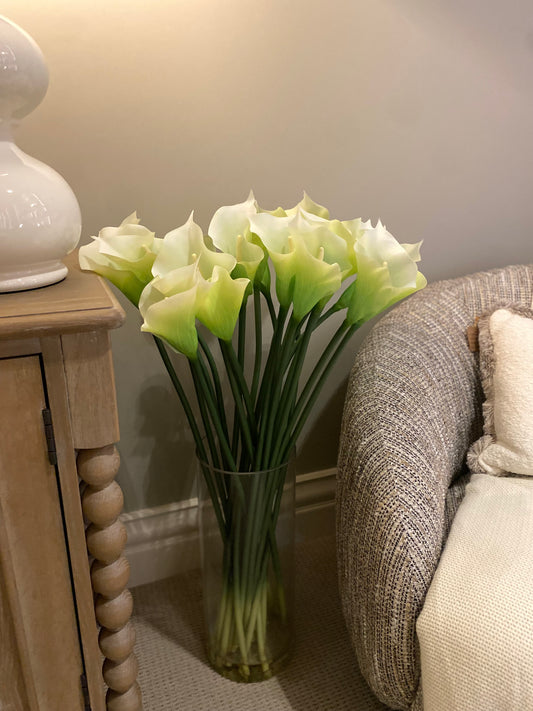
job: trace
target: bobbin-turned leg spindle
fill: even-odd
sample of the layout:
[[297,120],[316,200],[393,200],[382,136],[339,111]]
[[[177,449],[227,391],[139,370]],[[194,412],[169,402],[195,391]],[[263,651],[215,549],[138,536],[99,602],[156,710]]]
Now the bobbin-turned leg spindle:
[[108,711],[142,711],[141,691],[137,683],[138,663],[133,651],[135,640],[135,632],[130,620],[133,608],[132,594],[126,588],[129,577],[129,563],[122,554],[126,543],[126,530],[118,518],[123,508],[123,496],[119,485],[114,481],[119,465],[119,455],[113,444],[102,448],[81,450],[77,458],[78,475],[87,485],[82,496],[83,513],[90,524],[86,532],[87,548],[94,560],[91,567],[92,586],[96,595],[95,608],[96,618],[101,627],[99,638],[100,649],[105,658],[103,666],[103,678],[108,687],[106,699]]

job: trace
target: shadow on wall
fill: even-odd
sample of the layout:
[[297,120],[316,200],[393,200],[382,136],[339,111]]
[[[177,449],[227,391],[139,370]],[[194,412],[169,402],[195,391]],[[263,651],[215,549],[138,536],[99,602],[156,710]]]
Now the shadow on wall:
[[161,504],[162,491],[167,501],[177,501],[189,498],[194,495],[194,469],[192,437],[187,421],[175,393],[169,388],[166,374],[149,378],[144,384],[136,401],[136,439],[130,454],[146,462],[146,470],[142,472],[144,499],[143,505],[149,507]]
[[336,465],[335,454],[338,448],[343,408],[348,381],[347,375],[334,391],[325,387],[323,395],[317,408],[319,414],[301,440],[298,447],[297,474],[328,469]]
[[[144,471],[140,472],[143,481],[142,490],[143,502],[130,501],[129,510],[162,505],[162,500],[170,502],[184,500],[195,495],[195,468],[194,447],[188,424],[175,395],[167,386],[165,376],[155,376],[146,382],[136,402],[136,438],[128,457],[122,457],[119,477],[126,486],[131,477],[131,467],[128,463],[131,459],[146,463]],[[318,409],[318,416],[304,433],[298,448],[297,474],[332,468],[336,465],[335,455],[339,440],[343,406],[348,380],[347,374],[334,390],[325,387]]]
[[349,380],[357,352],[370,331],[387,312],[386,311],[366,323],[357,331],[339,359],[316,404],[308,426],[304,430],[299,440],[298,449],[297,474],[318,471],[335,467],[337,463],[338,448],[345,398]]
[[[125,493],[126,511],[155,507],[195,497],[195,448],[189,425],[180,403],[161,364],[156,359],[156,366],[161,372],[135,381],[137,388],[122,402],[123,444],[118,446],[122,456],[118,480]],[[344,402],[350,373],[358,349],[370,330],[381,319],[381,314],[363,326],[355,335],[340,357],[317,402],[312,414],[299,439],[296,474],[302,474],[336,467]],[[183,362],[176,359],[175,366],[196,412],[194,392]],[[118,376],[121,366],[127,371],[125,363],[118,363]]]

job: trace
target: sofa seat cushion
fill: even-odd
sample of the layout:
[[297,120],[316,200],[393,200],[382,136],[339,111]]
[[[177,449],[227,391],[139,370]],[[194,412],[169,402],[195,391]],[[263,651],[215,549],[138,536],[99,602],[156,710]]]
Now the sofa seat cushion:
[[420,645],[422,686],[425,711],[520,711],[533,708],[533,508],[533,480],[529,477],[495,477],[484,474],[473,474],[451,527],[450,533],[416,625]]

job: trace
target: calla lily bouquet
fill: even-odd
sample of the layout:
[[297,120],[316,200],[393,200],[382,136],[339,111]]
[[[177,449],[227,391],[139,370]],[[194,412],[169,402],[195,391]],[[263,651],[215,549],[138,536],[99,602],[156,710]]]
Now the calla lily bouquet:
[[[355,330],[369,319],[427,283],[417,268],[420,244],[399,244],[379,221],[376,226],[358,219],[343,221],[330,218],[328,210],[306,196],[292,209],[261,210],[252,193],[245,202],[216,210],[206,236],[191,216],[186,223],[159,239],[132,214],[118,228],[104,227],[92,243],[79,249],[80,266],[110,279],[139,310],[143,320],[141,330],[152,334],[188,419],[204,471],[224,546],[225,580],[218,625],[216,655],[223,657],[227,648],[239,648],[242,677],[249,675],[251,647],[257,651],[266,676],[269,664],[265,641],[267,618],[264,562],[269,557],[276,569],[276,546],[273,537],[284,476],[252,492],[249,500],[243,491],[230,487],[211,469],[241,472],[269,470],[286,463],[330,371]],[[337,329],[302,384],[303,368],[311,339],[322,324],[340,311],[343,316]],[[200,417],[200,425],[169,357],[167,346],[188,358]],[[235,526],[245,504],[251,506],[250,522]],[[269,344],[264,350],[263,336],[265,319],[270,325]],[[280,608],[284,608],[279,580]],[[224,383],[232,395],[225,398]]]

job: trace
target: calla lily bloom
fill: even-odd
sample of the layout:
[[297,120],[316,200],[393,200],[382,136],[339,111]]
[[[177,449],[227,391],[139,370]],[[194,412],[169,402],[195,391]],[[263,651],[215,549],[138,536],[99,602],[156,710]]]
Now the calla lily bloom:
[[341,285],[341,272],[338,264],[330,264],[324,260],[324,249],[319,247],[315,255],[311,253],[302,235],[290,235],[288,239],[288,252],[283,254],[272,252],[270,256],[276,272],[276,291],[280,304],[288,309],[292,303],[294,317],[298,322],[321,301],[326,300],[334,294]]
[[[365,230],[371,228],[370,220],[364,222],[359,218],[343,221],[336,219],[330,219],[324,215],[329,215],[327,208],[318,205],[312,202],[310,198],[304,193],[304,198],[299,205],[291,210],[287,211],[287,213],[295,214],[298,209],[308,222],[318,224],[326,225],[329,230],[345,241],[347,249],[347,256],[352,268],[350,269],[343,268],[343,280],[357,272],[357,262],[355,254],[354,245],[358,238],[363,234]],[[331,260],[326,257],[327,261]]]
[[231,272],[236,263],[236,259],[230,254],[219,252],[209,248],[211,240],[205,238],[200,227],[193,221],[193,212],[185,224],[166,234],[161,243],[159,251],[152,268],[153,276],[164,276],[175,269],[197,263],[201,274],[206,278],[210,277],[216,264]]
[[354,245],[358,268],[356,280],[349,286],[339,300],[339,308],[348,308],[346,319],[347,323],[360,325],[403,298],[425,286],[427,282],[425,278],[418,270],[416,264],[420,259],[419,244],[399,244],[379,221],[376,227],[365,229],[363,235],[357,239]]
[[348,257],[352,265],[352,275],[358,271],[357,258],[355,249],[355,245],[358,239],[363,236],[364,232],[372,227],[370,220],[364,222],[360,218],[344,221],[331,220],[331,229],[344,238],[347,244],[348,252]]
[[258,210],[257,204],[252,191],[245,202],[230,206],[225,206],[218,209],[213,216],[208,229],[208,233],[214,244],[218,249],[235,257],[238,267],[238,272],[252,281],[254,280],[261,264],[265,258],[265,254],[263,250],[258,244],[254,243],[250,228],[250,217],[256,214]]
[[317,254],[319,247],[324,250],[324,260],[330,264],[338,263],[344,279],[347,274],[353,273],[353,266],[348,253],[352,234],[337,221],[330,221],[299,209],[293,216],[277,217],[269,213],[261,213],[250,218],[251,229],[259,237],[271,256],[275,253],[281,254],[289,252],[289,237],[298,235],[302,237],[311,254]]
[[258,235],[268,252],[276,272],[276,293],[281,304],[287,309],[293,301],[295,318],[300,320],[319,302],[334,294],[340,286],[342,279],[353,272],[353,263],[349,256],[349,246],[346,240],[330,228],[330,222],[324,218],[307,213],[299,208],[293,216],[278,217],[268,213],[260,213],[250,218],[250,225],[253,232]]
[[153,333],[166,341],[174,348],[192,360],[196,358],[198,346],[198,337],[196,327],[196,318],[200,321],[218,338],[229,341],[232,337],[249,280],[245,278],[232,279],[228,271],[219,265],[215,265],[210,276],[206,279],[202,274],[198,257],[195,263],[175,269],[162,276],[156,276],[146,287],[139,302],[139,310],[144,319],[141,330]]
[[79,261],[81,269],[93,271],[108,279],[120,289],[133,304],[137,306],[141,292],[152,277],[151,269],[162,240],[155,238],[154,233],[138,223],[140,222],[135,212],[124,219],[119,227],[106,227],[100,230],[98,237],[93,237],[93,242],[80,248],[79,253]]
[[219,208],[210,222],[208,236],[194,221],[192,212],[186,223],[159,239],[140,223],[135,213],[127,217],[120,226],[103,228],[92,243],[80,249],[80,267],[96,272],[109,279],[139,308],[144,318],[143,330],[155,333],[190,358],[195,358],[199,346],[195,323],[200,320],[218,339],[230,341],[250,282],[265,295],[270,289],[269,257],[276,275],[276,294],[281,305],[299,322],[318,304],[322,306],[339,290],[343,281],[355,275],[355,279],[338,299],[335,310],[347,309],[346,322],[350,325],[360,325],[401,299],[426,285],[426,280],[415,265],[420,259],[419,244],[399,244],[379,221],[376,227],[359,219],[342,221],[330,218],[328,209],[314,202],[305,192],[302,200],[291,209],[262,210],[251,191],[245,202]]
[[286,215],[295,215],[300,210],[324,219],[325,220],[329,220],[329,210],[325,207],[314,202],[304,190],[303,198],[296,206],[285,211]]
[[198,337],[196,327],[196,311],[198,283],[198,269],[196,263],[185,267],[179,268],[161,277],[157,276],[146,286],[139,301],[139,310],[144,320],[140,330],[150,332],[166,341],[176,350],[184,354],[190,359],[195,359],[198,346]]
[[250,282],[248,278],[232,278],[228,271],[219,266],[215,266],[211,278],[207,279],[199,278],[198,285],[196,313],[199,320],[218,338],[225,341],[230,341],[234,331],[245,292]]

